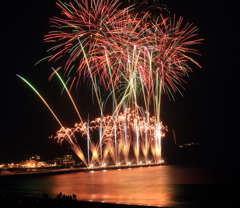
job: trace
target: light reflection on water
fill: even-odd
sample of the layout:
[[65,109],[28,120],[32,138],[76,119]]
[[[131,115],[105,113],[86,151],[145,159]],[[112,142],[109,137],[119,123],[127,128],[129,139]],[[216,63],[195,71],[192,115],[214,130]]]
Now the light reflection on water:
[[[50,190],[51,193],[59,192],[59,188],[63,182],[64,185],[63,193],[74,193],[83,200],[103,201],[108,202],[115,203],[119,203],[142,204],[146,205],[146,204],[166,206],[169,201],[172,201],[170,192],[171,193],[174,191],[172,186],[167,185],[169,178],[164,176],[161,181],[154,178],[159,177],[159,172],[161,167],[153,167],[155,168],[127,169],[118,170],[102,171],[98,171],[87,173],[78,173],[72,174],[71,180],[67,175],[62,175],[54,176],[54,182],[53,189]],[[163,185],[162,180],[163,180],[165,185]],[[74,180],[72,180],[73,176]]]
[[[34,194],[48,193],[52,196],[56,197],[61,192],[68,195],[75,194],[78,200],[89,200],[101,202],[102,201],[111,203],[151,205],[151,206],[172,207],[180,206],[185,201],[201,201],[203,200],[198,196],[201,195],[205,201],[207,196],[205,192],[206,187],[198,185],[197,189],[193,184],[217,184],[221,183],[212,173],[209,169],[205,168],[174,166],[155,166],[157,167],[134,168],[130,169],[112,170],[103,171],[83,172],[49,176],[27,177],[19,178],[15,177],[10,180],[12,181],[4,181],[0,177],[0,182],[1,186],[0,191],[7,191]],[[209,199],[210,201],[215,199]]]

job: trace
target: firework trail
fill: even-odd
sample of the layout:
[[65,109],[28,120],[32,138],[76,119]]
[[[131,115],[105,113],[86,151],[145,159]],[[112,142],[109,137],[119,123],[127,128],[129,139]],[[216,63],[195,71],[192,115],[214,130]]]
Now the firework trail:
[[57,138],[57,141],[60,143],[65,140],[66,141],[69,143],[71,148],[79,158],[83,161],[86,166],[87,164],[84,155],[78,143],[74,134],[73,130],[69,128],[65,128],[60,121],[54,112],[45,100],[35,88],[25,79],[19,75],[16,75],[25,82],[40,98],[50,111],[61,127],[61,128],[57,133],[55,138]]
[[[142,149],[146,164],[150,157],[148,148],[150,148],[155,161],[153,162],[158,163],[160,156],[159,148],[161,147],[154,142],[158,131],[155,130],[156,125],[156,121],[154,117],[148,118],[148,122],[143,122],[144,118],[139,116],[133,109],[127,108],[124,113],[120,113],[114,120],[113,116],[108,116],[96,119],[90,122],[84,122],[76,123],[73,128],[67,128],[63,126],[56,115],[41,95],[28,81],[21,76],[17,75],[21,79],[30,86],[41,99],[48,108],[60,125],[61,126],[60,130],[56,132],[56,136],[54,137],[60,145],[64,141],[68,142],[71,148],[75,153],[84,163],[87,167],[91,167],[95,164],[102,165],[106,164],[111,159],[115,165],[121,163],[130,164],[129,159],[129,153],[131,146],[134,151],[136,163],[139,164],[140,159],[140,152]],[[91,161],[88,156],[88,163],[77,141],[76,133],[80,133],[81,137],[90,140],[89,148],[91,152]],[[103,157],[101,161],[100,142],[95,143],[91,139],[92,137],[90,132],[99,131],[100,127],[102,128],[103,153]],[[164,127],[161,123],[160,129],[161,137],[164,137],[168,127]],[[116,135],[118,139],[117,144],[114,141],[114,129],[113,127],[116,120]],[[142,137],[141,129],[144,129],[145,134],[147,132],[147,137]],[[119,151],[115,152],[116,147]],[[126,129],[127,133],[124,133]]]
[[[148,118],[148,121],[144,122],[144,117],[139,116],[135,111],[131,111],[131,109],[125,109],[127,110],[123,113],[120,112],[116,119],[117,121],[116,125],[117,139],[118,137],[117,144],[115,144],[115,139],[113,124],[114,126],[114,119],[112,116],[108,116],[101,118],[97,118],[91,121],[89,127],[90,134],[89,138],[93,138],[94,132],[98,132],[100,128],[100,122],[102,121],[101,127],[103,132],[102,136],[103,146],[103,151],[102,162],[101,159],[101,155],[99,139],[97,143],[95,143],[91,139],[90,144],[90,149],[92,157],[91,162],[88,166],[99,164],[103,165],[109,163],[109,160],[113,162],[116,165],[120,163],[123,164],[128,164],[130,161],[129,155],[130,149],[133,149],[136,164],[139,164],[143,154],[145,162],[146,163],[151,159],[150,150],[155,163],[159,162],[161,154],[159,141],[154,138],[158,138],[159,139],[165,136],[165,132],[168,131],[167,127],[161,124],[157,126],[155,117]],[[75,124],[75,129],[73,128],[70,133],[81,132],[82,138],[86,137],[88,129],[86,123],[82,123],[78,124]],[[125,125],[127,130],[126,139],[124,133],[125,129]],[[117,151],[115,151],[116,145],[117,147]],[[71,137],[75,137],[72,134]],[[155,129],[158,127],[160,129]],[[126,119],[123,117],[126,116]]]
[[[196,50],[190,48],[190,45],[199,44],[202,39],[194,39],[197,28],[190,24],[182,25],[183,19],[169,18],[165,18],[161,15],[154,19],[150,12],[142,12],[141,15],[134,13],[134,4],[120,10],[120,1],[113,1],[93,0],[88,3],[87,1],[75,1],[69,4],[60,2],[56,4],[62,9],[63,18],[53,17],[51,20],[51,28],[57,29],[45,36],[45,42],[56,42],[57,44],[49,50],[55,53],[49,59],[49,61],[57,61],[64,56],[65,58],[64,73],[68,75],[75,73],[71,86],[76,82],[76,88],[81,80],[86,82],[90,80],[101,110],[102,104],[100,85],[109,91],[114,100],[119,99],[118,104],[122,105],[123,101],[127,101],[129,108],[132,102],[137,102],[137,98],[142,96],[145,102],[145,107],[148,107],[149,98],[152,98],[151,103],[159,103],[162,93],[168,94],[169,98],[173,98],[173,92],[180,92],[179,87],[183,89],[184,76],[187,76],[191,69],[187,62],[190,61],[199,66],[199,64],[186,54],[191,53],[198,54]],[[158,109],[159,105],[154,108]]]
[[[123,160],[127,163],[129,159],[129,152],[132,147],[136,160],[139,164],[141,154],[148,160],[151,152],[155,162],[161,159],[161,139],[167,130],[162,124],[160,112],[162,95],[166,93],[170,100],[174,100],[173,93],[184,90],[185,77],[192,71],[189,62],[201,67],[190,55],[200,55],[192,46],[201,43],[202,39],[197,39],[197,28],[189,23],[183,25],[183,18],[169,17],[164,17],[163,11],[167,11],[166,7],[154,1],[154,5],[146,6],[147,1],[138,2],[134,0],[124,1],[126,6],[117,0],[76,0],[66,3],[59,1],[55,4],[62,10],[61,17],[54,16],[50,20],[51,31],[45,36],[44,41],[50,43],[54,43],[53,47],[47,50],[53,54],[45,58],[49,61],[63,66],[53,72],[60,78],[59,72],[71,80],[69,90],[64,82],[60,79],[72,102],[81,122],[76,124],[74,128],[68,129],[63,127],[59,121],[61,128],[56,137],[61,141],[66,139],[73,148],[80,149],[75,136],[75,132],[80,132],[83,139],[87,137],[88,145],[92,155],[91,163],[103,164],[110,155],[115,164]],[[75,88],[80,89],[80,83],[86,83],[92,90],[93,98],[97,100],[101,117],[89,122],[83,121],[72,99],[69,91]],[[113,112],[111,116],[104,116],[104,109],[107,102],[112,99]],[[95,130],[99,131],[99,142],[94,143],[90,135]],[[107,94],[107,99],[103,99],[102,94]],[[158,15],[152,11],[162,11]],[[150,117],[151,110],[155,116]],[[87,163],[89,167],[90,158]]]

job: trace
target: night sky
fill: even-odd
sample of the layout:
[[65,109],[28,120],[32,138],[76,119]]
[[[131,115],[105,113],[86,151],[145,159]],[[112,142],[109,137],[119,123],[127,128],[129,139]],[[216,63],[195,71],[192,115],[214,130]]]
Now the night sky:
[[[61,96],[61,83],[47,81],[51,71],[51,63],[45,61],[34,67],[35,63],[46,56],[46,50],[51,46],[43,43],[43,36],[49,32],[49,18],[60,15],[60,11],[55,4],[56,0],[26,0],[24,1],[6,1],[1,4],[1,106],[0,163],[13,162],[19,162],[28,158],[33,155],[38,154],[44,159],[50,159],[57,154],[72,153],[67,144],[61,146],[55,141],[47,138],[59,129],[59,125],[46,107],[35,93],[21,80],[15,75],[18,74],[29,80],[38,90],[58,115],[65,125],[71,126],[79,120],[66,95]],[[239,119],[238,115],[239,109],[239,51],[239,15],[237,15],[237,4],[227,1],[223,4],[216,0],[205,1],[201,0],[165,0],[161,3],[166,4],[172,15],[183,16],[184,20],[192,23],[199,28],[198,37],[205,39],[201,45],[194,46],[203,55],[195,58],[203,67],[193,66],[193,73],[186,79],[187,83],[183,92],[184,98],[175,93],[176,102],[170,101],[164,94],[161,112],[163,122],[169,129],[166,139],[173,139],[172,130],[176,133],[178,143],[195,142],[212,143],[220,148],[223,154],[232,159],[236,157],[236,153],[239,136]],[[80,111],[85,117],[89,111],[92,116],[95,112],[87,105],[86,100],[91,98],[91,95],[82,97],[80,92],[72,92]]]

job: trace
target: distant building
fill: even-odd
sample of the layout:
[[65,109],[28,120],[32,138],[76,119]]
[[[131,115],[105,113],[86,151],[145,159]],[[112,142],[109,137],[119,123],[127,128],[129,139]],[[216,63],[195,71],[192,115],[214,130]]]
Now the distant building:
[[64,155],[60,157],[56,157],[54,161],[57,165],[58,166],[70,166],[75,165],[75,162],[72,155]]
[[22,161],[19,165],[20,167],[25,168],[36,168],[37,166],[37,161],[35,160],[24,160],[26,161]]
[[54,160],[47,160],[46,163],[46,167],[56,167],[57,165],[56,161]]
[[36,156],[38,155],[31,157],[30,160],[26,160],[21,162],[19,165],[19,167],[26,168],[37,168],[46,167],[46,162],[44,161],[38,161],[40,160],[40,156]]
[[35,160],[39,161],[40,160],[40,156],[36,155],[33,156],[29,159],[31,160]]
[[9,164],[7,164],[7,168],[18,168],[19,166],[19,164],[11,163]]
[[6,165],[2,164],[0,165],[0,169],[5,168],[3,167],[12,168],[38,168],[51,167],[62,166],[67,167],[74,166],[76,163],[72,155],[64,155],[60,157],[57,157],[53,160],[44,161],[40,161],[40,156],[36,155],[34,156],[33,156],[28,160],[23,161],[18,164],[11,163]]
[[46,167],[47,165],[45,161],[39,161],[37,162],[37,166],[38,168],[42,167]]
[[5,168],[7,166],[4,164],[0,164],[0,168]]

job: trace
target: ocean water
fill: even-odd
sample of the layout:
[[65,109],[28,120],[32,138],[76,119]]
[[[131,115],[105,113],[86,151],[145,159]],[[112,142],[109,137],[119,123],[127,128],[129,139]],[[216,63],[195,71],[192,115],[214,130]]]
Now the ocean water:
[[236,206],[238,204],[238,193],[234,190],[237,186],[231,179],[231,174],[227,174],[227,168],[223,169],[219,168],[172,165],[137,168],[113,170],[84,172],[46,176],[24,176],[19,177],[15,176],[0,176],[0,193],[15,193],[40,196],[43,193],[48,193],[50,197],[55,197],[61,192],[67,195],[76,194],[78,200],[103,202],[104,203],[113,203],[137,205],[165,207],[225,207]]

